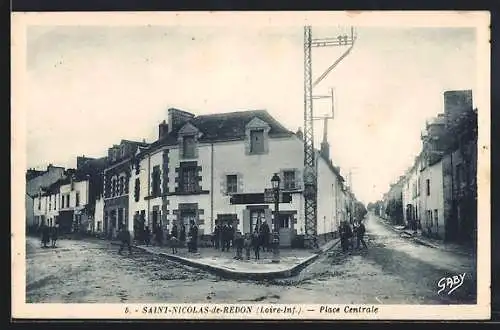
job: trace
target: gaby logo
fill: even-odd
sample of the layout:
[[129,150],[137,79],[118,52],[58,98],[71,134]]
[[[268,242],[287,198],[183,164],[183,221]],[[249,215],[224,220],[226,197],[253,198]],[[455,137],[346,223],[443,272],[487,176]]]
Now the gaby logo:
[[444,277],[439,280],[437,284],[439,289],[438,294],[439,294],[445,290],[448,290],[447,294],[449,295],[454,291],[463,285],[466,273],[455,275],[451,277]]

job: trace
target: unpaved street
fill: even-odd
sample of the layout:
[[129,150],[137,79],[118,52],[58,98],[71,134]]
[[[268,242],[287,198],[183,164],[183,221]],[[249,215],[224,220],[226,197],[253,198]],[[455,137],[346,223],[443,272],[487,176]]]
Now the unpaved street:
[[[117,254],[117,248],[104,241],[61,240],[57,249],[46,249],[40,248],[38,239],[27,238],[27,277],[26,298],[28,303],[90,302],[107,303],[138,303],[159,302],[182,303],[241,303],[245,302],[284,303],[346,303],[391,304],[399,303],[418,304],[475,303],[475,261],[462,256],[416,244],[401,237],[373,218],[366,221],[368,250],[342,254],[338,246],[304,270],[295,278],[265,282],[247,282],[221,279],[213,275],[135,250],[132,256]],[[441,277],[466,272],[465,284],[449,295],[445,292],[438,295],[437,283]]]

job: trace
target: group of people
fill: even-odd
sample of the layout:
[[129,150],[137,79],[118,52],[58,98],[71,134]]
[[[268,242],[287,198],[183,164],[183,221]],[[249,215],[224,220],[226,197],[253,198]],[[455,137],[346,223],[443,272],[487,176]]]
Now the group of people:
[[249,260],[253,249],[255,260],[260,260],[260,253],[261,247],[264,252],[267,252],[271,251],[270,238],[270,227],[264,220],[260,225],[256,224],[253,233],[247,233],[244,235],[231,224],[227,222],[223,224],[219,223],[216,224],[213,235],[213,241],[215,249],[221,249],[221,251],[230,251],[231,247],[235,250],[236,253],[234,258],[238,260],[244,259],[243,254],[243,250],[245,250],[245,258]]
[[50,247],[55,248],[56,246],[57,241],[58,237],[58,229],[59,231],[58,224],[54,226],[50,227],[44,224],[40,227],[41,239],[41,246],[44,248],[48,248],[50,243],[52,243]]
[[[151,238],[153,235],[153,242],[159,246],[164,246],[164,239],[172,249],[172,253],[178,253],[178,248],[187,244],[188,251],[194,253],[198,253],[198,227],[193,219],[190,223],[189,231],[188,231],[186,236],[186,227],[183,223],[179,227],[174,223],[169,233],[167,231],[166,237],[163,229],[161,225],[155,226],[152,234],[148,226],[144,226],[137,241],[143,242],[148,247],[151,243]],[[127,229],[123,227],[119,235],[121,242],[120,254],[125,246],[130,246],[130,234]]]
[[366,229],[362,221],[354,222],[353,227],[346,221],[341,223],[339,230],[342,251],[345,252],[349,251],[350,249],[354,250],[355,248],[359,249],[362,244],[364,248],[367,249],[367,245],[364,239]]

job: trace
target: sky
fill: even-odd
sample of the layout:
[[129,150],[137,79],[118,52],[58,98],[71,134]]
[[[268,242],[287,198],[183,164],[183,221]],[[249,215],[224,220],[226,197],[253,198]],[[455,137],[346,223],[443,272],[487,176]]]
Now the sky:
[[[304,99],[303,27],[249,27],[129,26],[30,26],[27,30],[27,82],[24,90],[27,103],[27,167],[42,169],[50,163],[74,168],[77,156],[100,157],[106,155],[108,148],[122,139],[154,141],[157,137],[158,123],[167,119],[166,112],[169,107],[176,107],[199,115],[253,109],[264,109],[294,132],[303,125]],[[417,28],[361,27],[356,29],[357,39],[351,52],[313,91],[313,95],[326,94],[331,87],[335,89],[335,118],[328,123],[328,139],[331,147],[330,156],[346,178],[351,169],[353,191],[364,204],[379,199],[410,165],[421,148],[420,133],[425,126],[425,121],[443,111],[443,92],[447,90],[476,89],[476,36],[473,28]],[[312,49],[313,80],[320,75],[345,51],[345,46]],[[316,28],[312,27],[313,38],[336,36],[350,30],[337,26]],[[314,112],[317,117],[329,113],[331,106],[327,99],[314,102]],[[315,121],[315,145],[318,149],[323,135],[323,121]]]

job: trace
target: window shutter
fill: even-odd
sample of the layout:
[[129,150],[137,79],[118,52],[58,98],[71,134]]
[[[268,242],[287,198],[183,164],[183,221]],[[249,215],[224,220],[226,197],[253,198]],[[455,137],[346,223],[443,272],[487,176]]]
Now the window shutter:
[[237,193],[242,193],[244,191],[243,186],[243,175],[242,173],[238,173],[237,176]]
[[301,189],[302,187],[302,173],[300,169],[295,169],[295,185],[296,189]]
[[222,196],[226,195],[227,193],[227,179],[226,175],[221,175],[220,178],[220,191]]
[[242,220],[243,218],[242,228],[242,232],[245,233],[252,233],[252,229],[250,227],[250,210],[246,209],[243,210],[243,215]]

